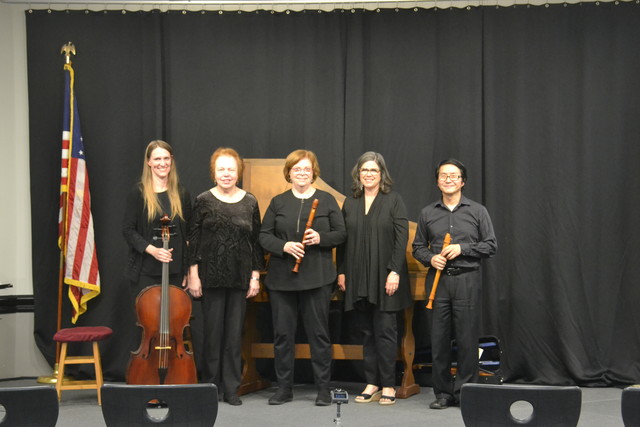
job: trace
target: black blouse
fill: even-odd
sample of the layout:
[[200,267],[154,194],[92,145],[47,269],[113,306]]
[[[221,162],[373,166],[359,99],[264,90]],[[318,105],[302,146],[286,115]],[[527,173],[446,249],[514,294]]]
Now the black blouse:
[[[369,212],[365,215],[365,204],[364,197],[357,198],[349,197],[344,201],[343,210],[347,231],[347,241],[339,247],[337,253],[338,273],[345,274],[346,283],[345,300],[345,310],[351,310],[358,300],[366,300],[378,306],[381,311],[398,311],[412,304],[406,259],[406,251],[408,239],[408,223],[405,205],[399,194],[394,192],[386,194],[379,192],[370,207]],[[392,270],[400,275],[399,289],[391,296],[386,294],[385,286],[387,277]]]
[[[271,253],[266,281],[267,289],[282,291],[296,291],[314,289],[335,282],[336,274],[332,249],[343,242],[346,236],[344,221],[335,197],[324,191],[316,189],[315,193],[307,199],[299,199],[289,190],[273,198],[265,214],[260,235],[260,242],[264,249]],[[295,258],[282,250],[287,241],[301,241],[310,212],[312,203],[316,197],[319,201],[312,229],[320,234],[320,244],[307,246],[298,274],[291,271],[295,263]]]
[[189,265],[198,264],[198,270],[203,288],[234,288],[244,290],[248,289],[252,270],[262,270],[264,261],[262,249],[258,243],[258,236],[260,229],[260,214],[257,199],[251,193],[247,193],[240,201],[233,203],[224,202],[215,197],[209,189],[197,197],[194,206],[189,236]]
[[[167,242],[168,248],[173,249],[172,256],[173,260],[183,260],[186,244],[184,241],[186,237],[181,233],[179,224],[182,221],[178,216],[170,221],[168,225],[169,229],[169,237]],[[157,260],[145,252],[142,263],[141,274],[149,276],[158,276],[162,275],[162,263]],[[153,239],[150,244],[156,247],[163,248],[164,243],[161,230],[164,225],[161,220],[161,216],[157,216],[151,223],[154,233]],[[171,212],[171,206],[167,191],[157,193],[158,200],[162,209],[162,212],[167,213]],[[183,269],[182,263],[171,262],[169,265],[169,274],[178,274],[182,273]]]
[[[129,247],[129,254],[125,272],[126,277],[131,281],[138,282],[140,274],[151,275],[161,275],[162,264],[144,251],[149,244],[162,247],[161,235],[158,230],[161,225],[158,217],[151,222],[147,221],[147,212],[142,194],[141,186],[137,184],[131,188],[127,196],[122,228],[123,235]],[[186,242],[188,223],[191,217],[191,203],[189,191],[179,186],[179,191],[184,219],[177,217],[172,220],[171,237],[169,243],[169,248],[174,248],[173,261],[169,264],[170,274],[176,273],[187,274]],[[160,202],[168,205],[168,200],[163,193],[159,193]],[[181,257],[178,253],[185,255]]]

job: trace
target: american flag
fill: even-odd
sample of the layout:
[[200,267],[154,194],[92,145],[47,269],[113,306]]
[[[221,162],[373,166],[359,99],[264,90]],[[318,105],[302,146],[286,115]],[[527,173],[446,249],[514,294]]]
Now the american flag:
[[84,153],[83,141],[80,129],[80,122],[74,92],[74,72],[70,63],[64,65],[65,77],[65,100],[62,145],[62,157],[59,222],[59,244],[65,260],[64,282],[69,285],[69,296],[72,306],[72,322],[75,324],[79,316],[87,310],[87,301],[100,294],[100,279],[94,237],[93,219],[91,212],[91,200],[89,188],[89,182]]

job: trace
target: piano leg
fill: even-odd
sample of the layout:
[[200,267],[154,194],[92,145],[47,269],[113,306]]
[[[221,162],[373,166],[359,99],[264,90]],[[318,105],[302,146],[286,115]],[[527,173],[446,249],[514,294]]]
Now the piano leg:
[[401,384],[396,393],[397,398],[407,398],[413,395],[420,393],[420,387],[415,382],[415,378],[413,372],[413,362],[415,354],[415,338],[413,332],[412,325],[414,308],[413,305],[405,309],[404,314],[404,333],[401,341],[400,354],[400,359],[402,360],[404,368],[404,373],[402,379]]
[[252,353],[252,344],[258,342],[258,332],[256,326],[256,321],[257,303],[254,301],[248,301],[245,319],[245,324],[242,342],[242,352],[243,366],[242,370],[241,383],[238,390],[238,394],[242,395],[270,387],[270,382],[262,378],[258,372],[256,366],[256,360]]

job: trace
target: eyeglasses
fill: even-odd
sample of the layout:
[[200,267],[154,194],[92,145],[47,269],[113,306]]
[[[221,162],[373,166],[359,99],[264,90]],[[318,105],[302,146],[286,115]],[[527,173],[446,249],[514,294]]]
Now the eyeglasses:
[[308,174],[312,172],[312,168],[306,167],[304,168],[296,167],[291,169],[291,171],[295,174],[299,174],[304,173]]
[[438,180],[441,181],[445,182],[448,178],[449,179],[453,182],[455,182],[461,179],[461,175],[459,174],[453,174],[441,173],[439,174],[438,175]]
[[362,168],[361,170],[360,168],[360,173],[364,175],[370,174],[372,175],[376,175],[380,173],[380,170],[378,169],[370,169]]

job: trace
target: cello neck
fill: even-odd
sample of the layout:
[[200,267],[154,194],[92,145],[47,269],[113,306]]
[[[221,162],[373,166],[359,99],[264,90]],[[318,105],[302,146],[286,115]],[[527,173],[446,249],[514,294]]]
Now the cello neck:
[[[161,304],[160,327],[160,334],[169,334],[169,263],[162,263],[162,278],[161,285],[162,289],[161,294]],[[168,239],[163,242],[163,249],[169,250]]]
[[[164,383],[164,378],[168,365],[168,355],[171,348],[170,336],[169,295],[169,263],[162,263],[162,275],[159,330],[159,374],[161,379],[160,384]],[[163,249],[168,250],[170,237],[170,219],[166,213],[161,219],[163,225],[162,230]]]

